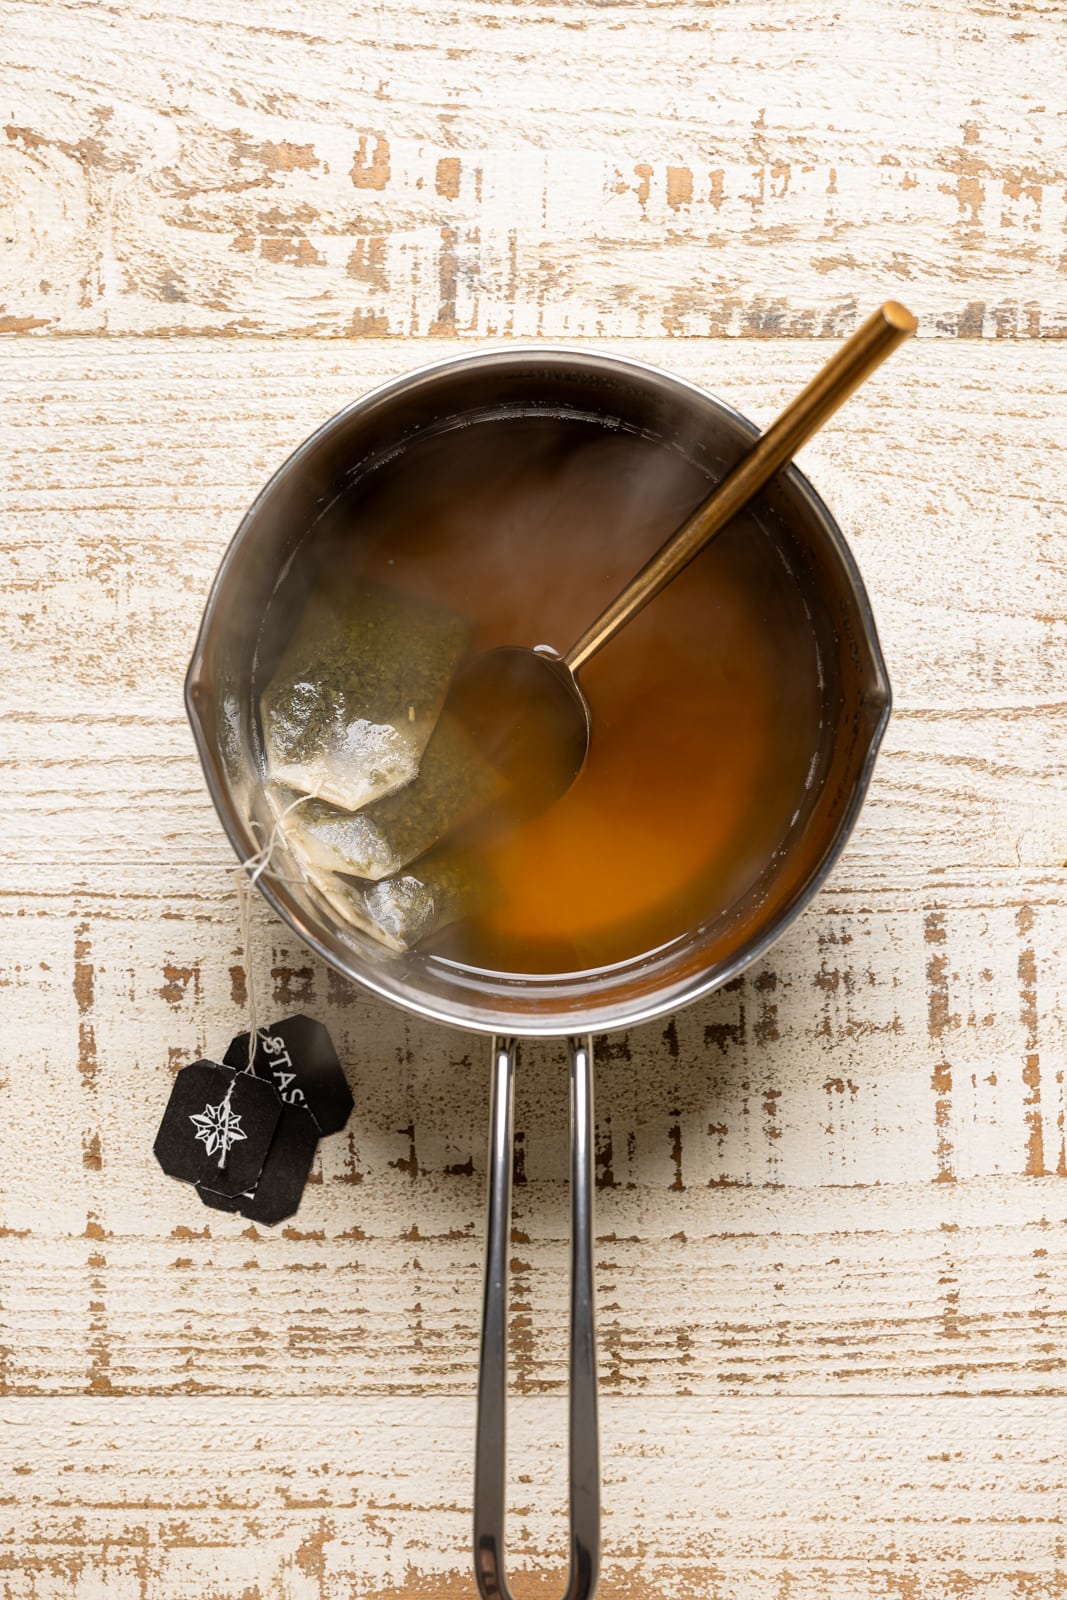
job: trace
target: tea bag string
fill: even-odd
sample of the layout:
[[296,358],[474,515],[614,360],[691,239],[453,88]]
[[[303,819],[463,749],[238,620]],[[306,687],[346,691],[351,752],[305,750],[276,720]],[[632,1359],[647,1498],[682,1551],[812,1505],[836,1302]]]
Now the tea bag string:
[[[317,790],[311,793],[298,796],[279,813],[264,845],[234,868],[238,900],[245,981],[248,1028],[248,1059],[242,1071],[254,1071],[258,1022],[258,1014],[251,933],[253,892],[261,876],[271,866],[271,857],[284,832],[284,821],[299,805],[318,797]],[[302,884],[308,881],[302,864],[298,861],[299,877],[287,877],[272,869],[272,873],[280,882]],[[259,825],[252,821],[252,829]]]

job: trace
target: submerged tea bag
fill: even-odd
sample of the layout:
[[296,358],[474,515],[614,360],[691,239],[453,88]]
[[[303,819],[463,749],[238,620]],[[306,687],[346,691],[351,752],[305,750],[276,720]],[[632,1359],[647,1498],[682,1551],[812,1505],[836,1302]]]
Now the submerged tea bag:
[[484,896],[480,878],[469,862],[451,852],[435,851],[411,867],[406,873],[374,882],[313,870],[309,873],[310,879],[341,918],[396,952],[406,952],[435,931],[467,915]]
[[357,812],[345,811],[313,797],[293,807],[291,794],[274,792],[270,798],[279,817],[287,810],[283,826],[293,847],[311,867],[377,881],[395,874],[496,800],[503,791],[503,779],[481,755],[459,723],[445,711],[426,748],[416,777],[403,788]]
[[353,592],[322,587],[312,593],[261,702],[262,725],[271,778],[353,811],[411,782],[439,715],[451,678],[469,640],[470,623],[453,613],[406,596],[386,586],[363,581]]

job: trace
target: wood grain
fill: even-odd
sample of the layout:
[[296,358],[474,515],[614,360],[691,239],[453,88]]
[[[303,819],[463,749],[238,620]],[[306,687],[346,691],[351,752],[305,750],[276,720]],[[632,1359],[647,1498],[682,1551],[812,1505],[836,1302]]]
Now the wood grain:
[[348,7],[335,0],[284,0],[253,12],[236,1],[110,7],[4,0],[0,188],[5,247],[0,263],[0,330],[50,332],[500,336],[839,335],[889,292],[921,314],[924,336],[1057,338],[1067,332],[1063,250],[1067,192],[1062,127],[1065,52],[1061,5],[1044,0],[987,6],[976,0],[854,0],[833,10],[812,0],[705,4],[705,0],[509,5],[483,0]]
[[[283,1596],[306,1600],[350,1594],[366,1600],[449,1600],[473,1592],[467,1551],[471,1406],[467,1401],[435,1400],[430,1433],[426,1401],[310,1400],[293,1409],[265,1400],[232,1402],[222,1414],[216,1401],[190,1398],[168,1404],[77,1399],[3,1405],[0,1416],[14,1469],[0,1511],[0,1574],[10,1597],[211,1596],[215,1600]],[[697,1600],[847,1600],[861,1593],[897,1600],[1039,1600],[1064,1594],[1064,1534],[1058,1510],[1067,1487],[1061,1448],[1067,1413],[1064,1402],[918,1402],[900,1398],[886,1401],[667,1401],[643,1412],[610,1399],[603,1409],[607,1447],[604,1600],[683,1594]],[[511,1556],[519,1600],[555,1600],[562,1590],[564,1561],[559,1514],[565,1467],[559,1439],[530,1415],[542,1407],[522,1401],[514,1407],[515,1433],[530,1445],[511,1523]]]
[[[453,335],[596,335],[703,383],[763,423],[814,371],[821,337],[843,332],[888,286],[924,315],[924,333],[807,448],[802,461],[841,521],[869,586],[895,688],[895,714],[862,821],[828,888],[761,965],[677,1019],[597,1041],[597,1267],[604,1422],[606,1600],[686,1594],[697,1600],[1050,1600],[1067,1595],[1062,1440],[1067,1429],[1067,555],[1067,424],[1060,8],[1043,4],[817,5],[658,3],[342,7],[326,3],[113,8],[1,2],[0,329],[36,334],[0,345],[0,1027],[0,1591],[6,1600],[441,1600],[466,1594],[487,1101],[486,1041],[418,1023],[344,986],[259,905],[251,975],[240,945],[230,857],[205,793],[181,709],[181,679],[210,578],[243,510],[267,475],[318,422],[384,377],[460,347]],[[174,1070],[242,1027],[249,976],[271,1016],[308,1009],[331,1026],[358,1101],[346,1135],[323,1143],[300,1215],[277,1231],[214,1214],[157,1172],[148,1149]],[[563,1544],[567,1230],[564,1061],[545,1044],[522,1055],[513,1271],[512,1547],[519,1600],[559,1594]]]

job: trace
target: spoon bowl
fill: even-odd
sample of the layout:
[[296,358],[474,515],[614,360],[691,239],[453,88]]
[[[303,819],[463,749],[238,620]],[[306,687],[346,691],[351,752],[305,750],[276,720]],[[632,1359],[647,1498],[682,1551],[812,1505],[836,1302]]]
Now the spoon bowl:
[[535,812],[546,809],[571,787],[585,761],[591,733],[590,711],[570,667],[548,647],[503,646],[465,659],[449,692],[448,707],[463,723],[481,753],[488,758],[505,779],[508,809]]

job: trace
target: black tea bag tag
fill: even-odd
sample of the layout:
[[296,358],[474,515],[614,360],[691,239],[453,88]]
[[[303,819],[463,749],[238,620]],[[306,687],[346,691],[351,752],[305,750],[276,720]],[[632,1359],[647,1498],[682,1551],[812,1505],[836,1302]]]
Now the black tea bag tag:
[[299,1106],[285,1106],[253,1196],[242,1201],[241,1212],[248,1219],[270,1225],[276,1224],[295,1213],[300,1203],[318,1144],[319,1129],[315,1119],[308,1110]]
[[[255,1075],[273,1084],[284,1105],[307,1108],[323,1136],[341,1131],[355,1103],[325,1025],[305,1015],[297,1015],[258,1029],[254,1067]],[[247,1032],[233,1039],[223,1058],[226,1064],[239,1070],[248,1063],[249,1036]]]
[[285,1106],[282,1111],[271,1145],[254,1191],[232,1200],[212,1191],[210,1177],[198,1184],[198,1192],[206,1205],[227,1210],[236,1209],[249,1220],[273,1226],[295,1213],[300,1203],[319,1139],[318,1126],[309,1112],[301,1106]]
[[196,1184],[197,1193],[204,1204],[214,1209],[231,1213],[239,1213],[244,1199],[251,1197],[242,1195],[232,1196],[222,1195],[206,1187],[201,1181]]
[[213,1095],[189,1119],[196,1141],[201,1147],[201,1164],[197,1180],[220,1195],[237,1197],[254,1188],[262,1170],[281,1114],[282,1106],[271,1084],[250,1073],[229,1070],[229,1082],[221,1098]]
[[201,1175],[204,1153],[193,1118],[214,1101],[222,1101],[234,1078],[233,1071],[203,1058],[183,1068],[175,1076],[170,1096],[153,1147],[154,1153],[166,1175],[194,1184]]

